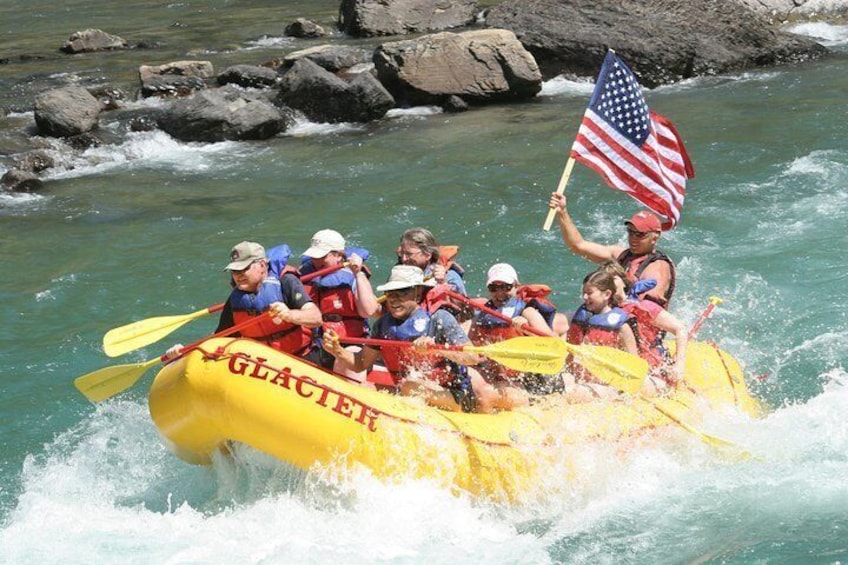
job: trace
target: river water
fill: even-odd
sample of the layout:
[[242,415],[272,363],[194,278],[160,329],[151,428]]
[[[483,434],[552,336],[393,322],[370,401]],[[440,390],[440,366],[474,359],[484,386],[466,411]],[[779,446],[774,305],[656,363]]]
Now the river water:
[[[316,471],[305,476],[246,448],[211,467],[190,466],[166,452],[147,413],[145,394],[153,372],[114,400],[93,407],[73,387],[73,378],[104,366],[152,359],[175,341],[189,342],[213,330],[214,319],[194,321],[160,343],[111,361],[100,350],[104,331],[136,319],[192,312],[223,300],[228,288],[222,269],[231,246],[244,238],[305,250],[312,232],[331,226],[371,252],[375,281],[386,279],[399,233],[411,226],[427,226],[446,244],[458,244],[470,293],[482,292],[488,265],[505,259],[515,265],[524,282],[548,283],[563,310],[579,304],[579,281],[592,266],[568,253],[555,231],[542,232],[548,194],[555,188],[592,85],[552,79],[534,101],[447,116],[427,107],[410,109],[365,126],[300,123],[291,131],[265,143],[184,144],[157,132],[130,134],[124,143],[74,153],[54,143],[47,148],[57,160],[42,192],[30,195],[0,194],[0,295],[2,300],[0,367],[0,563],[445,562],[549,563],[835,563],[848,561],[848,320],[846,238],[848,215],[848,139],[845,128],[848,87],[848,28],[818,24],[797,28],[831,46],[834,54],[818,62],[689,81],[646,93],[650,106],[676,123],[696,168],[680,224],[661,244],[676,259],[680,278],[673,312],[692,324],[714,295],[725,299],[699,337],[716,342],[743,362],[755,393],[769,410],[762,420],[721,413],[702,423],[702,430],[730,439],[756,456],[730,463],[687,435],[673,444],[591,452],[591,471],[528,505],[508,507],[445,491],[424,481],[383,484],[363,473],[337,482]],[[0,148],[14,153],[32,131],[31,97],[56,84],[113,82],[132,93],[137,66],[193,57],[211,59],[218,70],[235,62],[261,62],[308,44],[281,37],[285,23],[304,15],[330,27],[336,2],[55,2],[13,0],[0,6],[0,56],[12,59],[0,68],[0,104],[13,110],[0,125]],[[578,164],[567,189],[572,213],[586,238],[607,243],[624,238],[621,220],[639,207]],[[96,26],[133,42],[152,38],[163,45],[153,50],[67,57],[55,51],[73,31]]]

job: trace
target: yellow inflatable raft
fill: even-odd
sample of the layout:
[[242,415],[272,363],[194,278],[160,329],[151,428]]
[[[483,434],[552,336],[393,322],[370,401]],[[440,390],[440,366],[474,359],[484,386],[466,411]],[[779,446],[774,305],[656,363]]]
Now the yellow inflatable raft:
[[418,400],[365,389],[304,362],[247,339],[213,338],[185,357],[163,368],[152,383],[149,400],[151,417],[171,450],[187,462],[207,464],[215,452],[231,441],[241,442],[305,470],[316,464],[364,465],[379,477],[408,476],[428,478],[478,494],[514,499],[536,482],[541,467],[549,464],[564,446],[599,441],[619,442],[658,428],[674,427],[713,440],[697,429],[702,411],[729,407],[755,415],[760,407],[748,393],[740,366],[730,355],[707,343],[691,342],[687,354],[686,385],[669,398],[628,397],[619,400],[577,404],[566,404],[560,395],[551,395],[526,408],[494,415],[451,413],[428,407]]

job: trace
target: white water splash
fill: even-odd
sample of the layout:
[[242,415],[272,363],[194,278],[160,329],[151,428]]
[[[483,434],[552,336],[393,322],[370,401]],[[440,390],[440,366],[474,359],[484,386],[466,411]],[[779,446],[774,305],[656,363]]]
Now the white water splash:
[[792,33],[809,37],[828,47],[841,46],[848,44],[848,25],[835,25],[823,22],[808,22],[788,27],[786,30]]

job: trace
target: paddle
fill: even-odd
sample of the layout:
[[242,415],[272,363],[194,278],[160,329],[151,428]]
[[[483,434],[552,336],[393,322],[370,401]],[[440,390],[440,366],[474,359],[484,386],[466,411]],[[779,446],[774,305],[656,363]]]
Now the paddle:
[[[159,341],[185,324],[200,317],[219,311],[224,308],[224,302],[190,314],[169,316],[152,317],[109,330],[103,337],[103,349],[107,356],[116,357]],[[301,281],[306,282],[316,277],[331,273],[344,267],[348,263],[341,264],[325,268],[302,276]]]
[[[483,346],[463,345],[430,345],[428,349],[437,350],[462,351],[480,354],[504,366],[518,371],[548,374],[555,374],[562,370],[564,363],[566,351],[566,343],[559,339],[550,337],[534,337],[526,336],[511,339]],[[340,340],[345,343],[368,345],[382,347],[395,347],[408,348],[413,346],[414,342],[366,338],[351,338],[345,337]]]
[[[165,355],[146,361],[147,362],[106,367],[76,378],[74,382],[77,389],[92,402],[97,403],[112,397],[133,386],[144,373],[158,363],[165,363],[170,361]],[[214,337],[224,337],[269,318],[269,311],[261,315],[201,339],[185,347],[173,361],[197,348],[205,341]]]
[[715,307],[723,303],[723,299],[713,296],[709,298],[709,304],[705,310],[698,318],[689,331],[688,338],[692,341],[706,320],[709,319]]
[[[549,338],[563,343],[562,347],[572,354],[579,363],[601,381],[606,382],[629,392],[635,392],[640,389],[649,369],[648,364],[644,359],[613,347],[586,345],[576,345],[567,343],[557,338]],[[505,322],[511,323],[512,319],[498,311],[481,304],[479,304],[460,294],[446,289],[444,294]],[[527,325],[520,329],[544,337],[542,332]]]
[[225,303],[220,303],[189,314],[154,317],[142,320],[109,330],[103,337],[103,349],[107,356],[116,357],[156,342],[162,339],[185,324],[200,317],[222,310]]

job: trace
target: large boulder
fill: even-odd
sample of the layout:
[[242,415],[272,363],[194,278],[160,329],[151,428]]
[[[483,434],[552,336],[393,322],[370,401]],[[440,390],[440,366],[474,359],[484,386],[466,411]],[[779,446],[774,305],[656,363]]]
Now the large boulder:
[[68,137],[91,131],[97,127],[101,110],[100,102],[84,88],[79,86],[70,86],[45,92],[39,95],[35,101],[34,117],[40,134],[53,137]]
[[511,31],[494,29],[458,33],[444,32],[415,39],[381,44],[374,52],[374,61],[379,79],[401,105],[421,105],[442,104],[454,95],[474,104],[530,99],[541,90],[542,76],[532,55],[524,48]]
[[276,103],[300,110],[312,121],[332,123],[347,122],[366,122],[381,118],[396,104],[393,97],[374,76],[367,72],[359,74],[349,82],[322,68],[307,58],[301,58],[294,63],[281,79],[280,90]]
[[737,0],[561,0],[507,0],[488,11],[486,25],[513,30],[520,41],[535,57],[545,79],[562,74],[595,76],[608,48],[612,48],[631,66],[643,85],[651,87],[696,76],[736,72],[742,69],[819,57],[827,51],[824,47],[808,39],[779,31],[762,16],[745,7]]
[[250,94],[232,87],[203,90],[188,98],[176,101],[157,118],[159,127],[173,137],[185,141],[196,141],[215,142],[227,140],[257,140],[270,138],[285,130],[289,124],[289,119],[278,108],[261,96]]
[[127,42],[118,36],[110,34],[98,29],[89,29],[78,31],[71,35],[68,40],[59,50],[71,54],[109,50],[123,49],[127,48]]
[[475,0],[342,0],[339,12],[339,27],[348,34],[359,37],[402,34],[420,32],[436,31],[468,25],[476,18],[477,4]]

